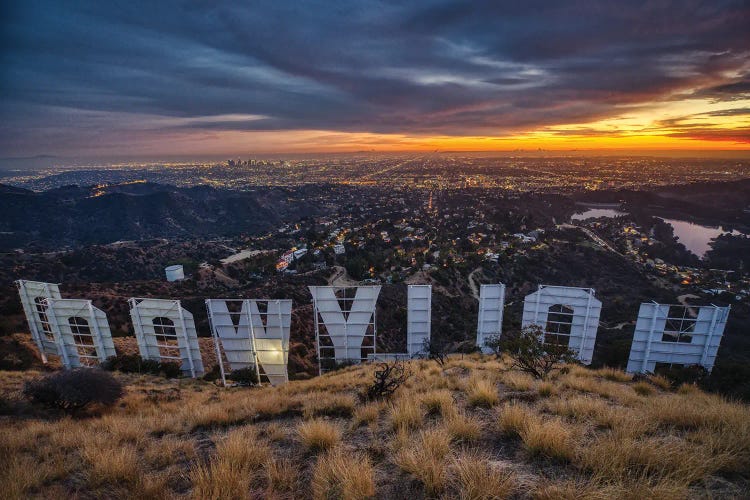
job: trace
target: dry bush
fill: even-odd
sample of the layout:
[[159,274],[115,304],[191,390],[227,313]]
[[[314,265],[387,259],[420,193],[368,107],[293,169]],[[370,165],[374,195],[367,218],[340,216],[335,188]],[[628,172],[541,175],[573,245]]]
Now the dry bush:
[[345,452],[340,449],[336,449],[325,454],[318,459],[313,472],[312,484],[313,498],[324,500],[334,498],[348,500],[362,499],[374,497],[375,493],[374,470],[371,461],[363,454]]
[[421,403],[430,415],[440,415],[444,417],[453,413],[455,413],[456,409],[454,405],[454,401],[451,392],[447,390],[434,390],[421,395]]
[[311,418],[320,416],[343,417],[351,417],[354,411],[355,405],[355,401],[352,396],[343,394],[324,394],[309,398],[304,403],[303,414],[305,418]]
[[444,427],[454,441],[469,442],[477,441],[481,436],[481,432],[482,428],[481,423],[478,419],[468,416],[462,412],[455,412],[444,418]]
[[471,406],[491,407],[499,402],[499,396],[497,387],[495,383],[491,381],[482,378],[474,377],[468,381],[466,389],[467,402]]
[[381,412],[383,408],[383,404],[379,402],[372,402],[355,408],[352,423],[352,427],[356,428],[364,424],[372,425],[376,424]]
[[311,452],[315,452],[330,449],[337,445],[341,439],[341,430],[335,425],[323,420],[310,420],[300,424],[297,429],[297,433],[300,441],[305,448]]
[[534,386],[535,381],[530,375],[516,371],[511,371],[503,373],[501,381],[508,387],[513,390],[520,391],[530,391]]
[[457,493],[458,498],[467,500],[500,499],[507,498],[516,492],[519,487],[519,482],[517,476],[512,470],[491,465],[489,457],[472,453],[466,453],[457,457],[450,466],[451,482]]
[[531,408],[526,405],[516,404],[509,404],[502,407],[499,412],[498,421],[498,427],[503,434],[510,435],[519,435],[526,427],[530,423],[535,423],[539,421],[540,417]]
[[416,440],[403,447],[395,454],[394,461],[397,466],[417,479],[423,486],[427,495],[436,496],[444,490],[447,478],[446,469],[446,458],[450,450],[450,436],[444,429],[434,429],[420,432]]
[[414,429],[422,425],[424,417],[419,401],[411,397],[401,397],[392,404],[390,409],[391,423],[393,429],[397,430],[401,428]]
[[557,460],[566,461],[571,459],[575,452],[575,445],[573,433],[565,423],[558,419],[546,420],[536,419],[526,420],[526,423],[520,431],[519,434],[528,452],[533,456],[545,456]]
[[653,385],[643,381],[638,382],[632,386],[634,391],[639,395],[644,396],[648,396],[653,395],[656,391]]

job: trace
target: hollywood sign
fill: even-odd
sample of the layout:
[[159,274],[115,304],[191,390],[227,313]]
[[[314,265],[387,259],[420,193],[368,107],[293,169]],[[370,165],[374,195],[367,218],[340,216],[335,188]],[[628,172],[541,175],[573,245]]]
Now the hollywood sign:
[[[367,360],[402,359],[427,356],[431,335],[431,285],[409,285],[407,297],[406,353],[377,353],[376,307],[381,286],[332,287],[311,285],[319,374],[345,363],[360,363]],[[259,379],[277,385],[286,382],[292,307],[292,300],[224,299],[207,299],[206,306],[221,376],[226,385],[226,370],[253,369]],[[33,339],[45,363],[47,354],[59,355],[65,368],[96,365],[115,353],[106,315],[85,299],[62,299],[58,285],[31,281],[17,281],[18,290]],[[710,371],[713,367],[730,308],[677,306],[641,304],[627,370],[631,372],[652,372],[658,363],[701,365]],[[592,358],[602,306],[593,289],[586,288],[541,285],[524,299],[522,326],[539,325],[542,343],[568,346],[582,363],[589,364]],[[177,362],[185,375],[196,377],[205,373],[192,314],[182,307],[179,300],[131,298],[128,303],[141,357],[148,359]],[[488,353],[487,340],[501,336],[505,304],[505,284],[489,284],[480,286],[476,344]]]

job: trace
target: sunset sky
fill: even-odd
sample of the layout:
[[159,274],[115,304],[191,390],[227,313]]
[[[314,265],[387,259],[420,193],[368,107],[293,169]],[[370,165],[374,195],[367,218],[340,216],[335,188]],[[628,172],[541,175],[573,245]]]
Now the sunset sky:
[[750,150],[750,5],[745,1],[597,1],[449,2],[271,1],[158,1],[152,2],[124,1],[32,1],[2,2],[1,21],[0,156],[8,158],[47,154],[64,156],[249,155],[254,153],[347,151],[572,149],[683,150]]

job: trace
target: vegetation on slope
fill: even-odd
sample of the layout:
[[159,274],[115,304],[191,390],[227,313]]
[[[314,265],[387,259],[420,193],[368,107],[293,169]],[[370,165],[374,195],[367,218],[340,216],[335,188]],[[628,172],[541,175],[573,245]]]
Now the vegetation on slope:
[[657,378],[638,380],[612,368],[595,371],[573,365],[542,382],[509,368],[511,362],[475,355],[449,358],[442,368],[433,361],[410,361],[412,376],[390,399],[362,403],[360,396],[372,381],[376,365],[354,367],[280,387],[225,389],[200,381],[117,374],[128,392],[120,405],[77,420],[26,403],[21,394],[23,383],[39,374],[32,372],[0,372],[3,417],[0,421],[0,480],[5,498],[85,496],[107,497],[282,498],[452,497],[457,498],[554,498],[578,496],[608,498],[735,496],[747,491],[750,466],[750,408],[684,385],[673,393],[666,382]]

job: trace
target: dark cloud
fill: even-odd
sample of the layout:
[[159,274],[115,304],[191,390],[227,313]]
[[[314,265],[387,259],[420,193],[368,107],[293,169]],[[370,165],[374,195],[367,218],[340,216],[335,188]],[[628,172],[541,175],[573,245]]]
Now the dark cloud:
[[[320,130],[389,133],[499,136],[550,125],[580,122],[618,114],[618,107],[664,99],[679,94],[724,101],[747,98],[750,10],[745,1],[608,2],[594,1],[455,2],[331,1],[288,2],[258,1],[61,2],[33,1],[4,3],[2,21],[0,154],[7,156],[85,147],[93,140],[122,141],[144,132],[194,130]],[[247,119],[221,119],[227,115],[254,115]]]

